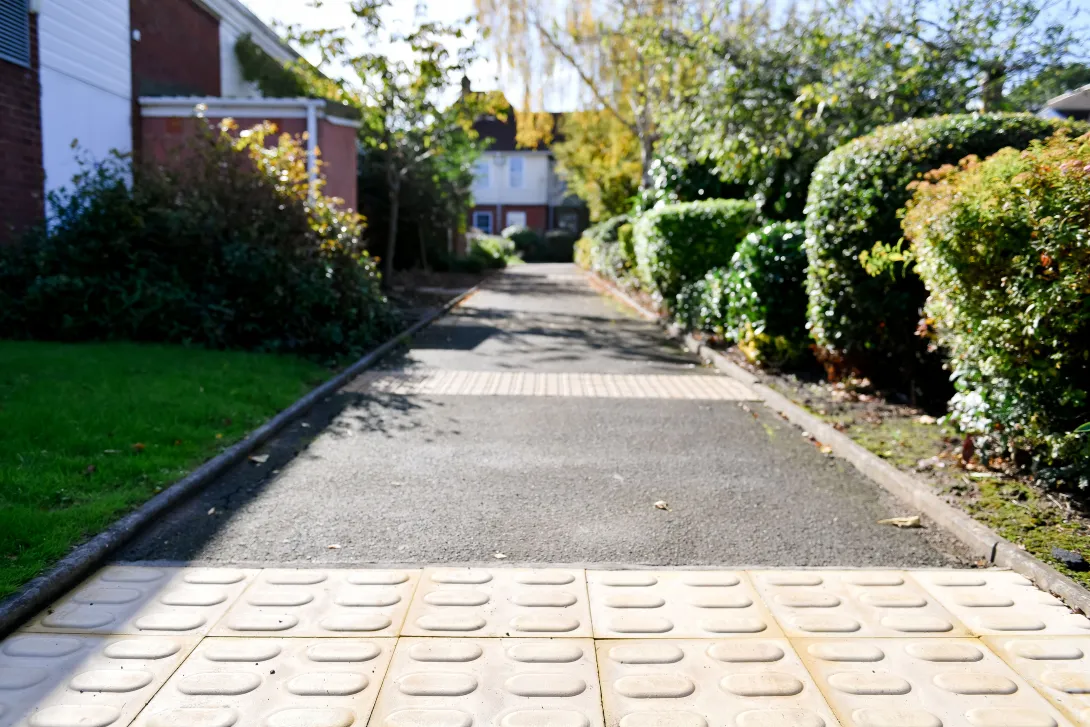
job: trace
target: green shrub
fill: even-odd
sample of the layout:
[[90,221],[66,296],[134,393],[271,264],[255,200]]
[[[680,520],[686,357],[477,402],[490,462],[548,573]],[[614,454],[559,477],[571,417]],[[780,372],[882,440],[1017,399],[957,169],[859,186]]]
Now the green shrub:
[[541,253],[542,243],[542,237],[537,231],[525,226],[518,225],[505,228],[501,234],[504,238],[512,241],[517,252],[527,261],[536,260]]
[[1006,149],[983,161],[967,158],[959,168],[946,167],[918,186],[903,223],[906,235],[912,242],[918,272],[931,293],[925,308],[942,347],[947,350],[957,392],[951,403],[951,416],[965,432],[976,434],[985,456],[996,453],[1032,460],[1039,472],[1065,485],[1090,486],[1090,435],[1074,431],[1090,419],[1090,134],[1075,139],[1060,134],[1045,142],[1033,142],[1025,152]]
[[379,275],[362,242],[363,218],[336,207],[320,191],[311,198],[305,150],[287,134],[272,143],[273,127],[265,125],[233,137],[229,128],[202,136],[178,157],[183,163],[157,168],[130,165],[118,158],[84,171],[70,191],[52,196],[53,219],[48,229],[37,230],[17,245],[0,250],[0,337],[75,341],[99,339],[197,343],[212,348],[237,348],[296,353],[327,360],[364,351],[394,332],[397,321],[381,291]]
[[569,262],[573,261],[574,246],[577,236],[569,230],[557,229],[547,231],[542,242],[542,248],[536,259],[545,262]]
[[766,365],[783,366],[798,362],[808,352],[809,340],[806,329],[805,253],[802,247],[804,236],[803,225],[797,222],[773,223],[750,234],[740,243],[728,267],[716,268],[706,273],[703,279],[685,287],[676,300],[678,317],[689,327],[707,331],[737,343],[742,351],[754,362]]
[[629,216],[621,215],[599,223],[586,229],[576,245],[575,257],[577,264],[608,279],[625,285],[632,277],[632,264],[625,258],[623,249],[619,242],[619,236],[623,228],[629,224]]
[[639,279],[656,298],[671,305],[684,285],[701,279],[708,270],[728,264],[740,240],[758,225],[756,206],[753,202],[738,200],[707,200],[663,206],[648,212],[638,219],[632,232]]
[[477,261],[486,269],[502,269],[516,256],[515,242],[502,236],[490,235],[478,235],[471,238],[467,258]]
[[1030,141],[1051,135],[1061,123],[1025,114],[977,114],[935,117],[887,126],[836,149],[818,164],[810,185],[806,211],[809,307],[808,314],[811,333],[828,364],[835,370],[856,370],[870,375],[881,384],[903,384],[913,380],[944,381],[938,358],[927,354],[925,342],[915,334],[926,293],[919,279],[899,265],[888,273],[873,278],[861,265],[860,256],[878,244],[894,248],[901,238],[899,212],[910,196],[908,185],[927,171],[958,161],[969,154],[988,155],[1008,146],[1024,149]]

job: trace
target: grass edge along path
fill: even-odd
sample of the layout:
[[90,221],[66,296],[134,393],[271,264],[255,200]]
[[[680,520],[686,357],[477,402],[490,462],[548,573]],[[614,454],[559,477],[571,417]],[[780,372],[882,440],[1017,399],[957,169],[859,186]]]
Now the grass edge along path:
[[0,341],[0,599],[9,595],[81,543],[256,428],[332,374],[331,370],[296,357],[235,351],[216,351],[178,346],[125,343],[61,343]]

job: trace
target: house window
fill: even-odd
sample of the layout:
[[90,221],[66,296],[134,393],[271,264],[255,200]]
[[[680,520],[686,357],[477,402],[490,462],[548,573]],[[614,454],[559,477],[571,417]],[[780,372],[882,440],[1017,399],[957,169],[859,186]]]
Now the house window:
[[518,226],[527,227],[527,213],[524,211],[508,211],[505,213],[506,217],[506,227]]
[[486,189],[490,186],[490,172],[491,168],[489,164],[486,160],[479,160],[475,166],[475,183],[479,188]]
[[520,157],[514,156],[510,158],[509,171],[509,186],[513,189],[522,189],[524,180],[524,159]]
[[473,213],[473,217],[472,226],[487,234],[492,234],[492,213],[488,211],[478,211]]
[[0,60],[8,61],[29,68],[31,64],[30,53],[29,0],[3,0],[0,4]]

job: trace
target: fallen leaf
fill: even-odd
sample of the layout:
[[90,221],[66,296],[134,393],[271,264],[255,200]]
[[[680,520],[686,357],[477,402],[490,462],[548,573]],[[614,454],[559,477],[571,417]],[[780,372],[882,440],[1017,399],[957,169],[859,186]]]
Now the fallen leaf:
[[665,501],[659,500],[654,503],[654,507],[661,510],[670,511],[669,505]]
[[819,445],[819,451],[824,455],[830,455],[834,452],[831,447],[827,445]]
[[300,425],[304,428],[310,428],[311,425],[308,423],[304,422]]
[[216,439],[221,439],[223,438],[223,434],[221,433],[216,433],[215,436]]
[[272,469],[272,474],[274,474],[275,475],[280,473],[280,470],[278,469],[274,469],[273,471]]
[[612,478],[620,482],[623,482],[624,480],[623,476],[618,473],[613,473]]
[[211,516],[215,514],[216,513],[216,509],[217,508],[213,507],[207,511],[207,515]]
[[493,556],[494,558],[499,560],[506,559],[507,555],[503,553],[499,552],[495,552]]
[[912,516],[904,516],[891,518],[877,521],[877,524],[892,525],[901,528],[921,528],[922,526],[920,515],[914,515]]
[[936,424],[937,420],[935,417],[926,414],[918,417],[917,422],[921,424],[930,425]]
[[337,549],[341,549],[342,546],[338,544],[329,544],[331,545],[327,545],[327,549],[335,550]]
[[145,450],[146,446],[142,443],[137,442],[132,445],[132,449],[135,451],[140,452]]
[[261,454],[259,455],[253,455],[249,457],[250,460],[258,464],[262,464],[266,462],[269,458],[269,454]]

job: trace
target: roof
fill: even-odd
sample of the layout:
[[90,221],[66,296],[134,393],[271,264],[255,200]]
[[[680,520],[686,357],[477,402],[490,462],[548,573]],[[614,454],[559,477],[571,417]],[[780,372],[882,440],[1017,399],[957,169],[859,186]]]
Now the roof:
[[493,115],[486,115],[479,118],[474,124],[474,128],[482,138],[489,138],[493,140],[489,145],[487,150],[507,152],[516,151],[548,151],[552,143],[561,140],[561,136],[559,132],[559,124],[562,114],[558,113],[552,113],[554,128],[552,141],[548,143],[539,142],[534,148],[518,146],[516,141],[517,135],[517,118],[512,108],[508,113],[505,121]]
[[197,4],[203,7],[221,21],[233,27],[240,33],[249,33],[253,41],[267,53],[277,60],[284,62],[293,61],[302,57],[270,27],[262,21],[240,0],[194,0]]
[[1046,102],[1045,107],[1057,111],[1090,111],[1090,84],[1079,88],[1056,97]]

